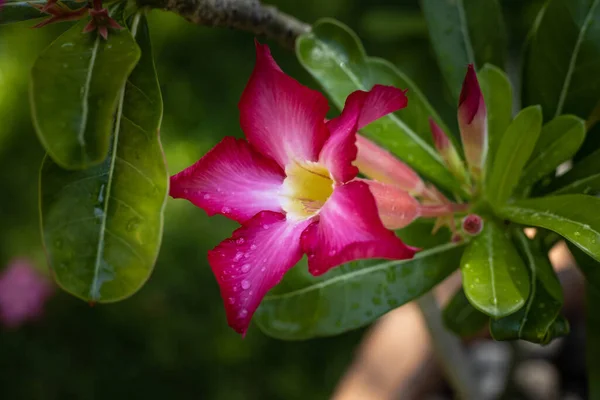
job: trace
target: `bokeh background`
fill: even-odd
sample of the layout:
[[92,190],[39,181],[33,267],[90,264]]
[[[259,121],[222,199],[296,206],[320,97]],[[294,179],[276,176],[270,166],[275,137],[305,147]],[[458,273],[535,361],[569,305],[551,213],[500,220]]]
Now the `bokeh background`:
[[[48,302],[42,319],[11,329],[0,326],[0,399],[234,399],[328,399],[352,360],[366,329],[359,330],[336,337],[299,342],[283,342],[265,336],[253,325],[244,339],[228,328],[218,289],[206,261],[206,252],[231,233],[235,225],[222,217],[208,218],[203,211],[186,202],[169,200],[166,210],[163,245],[152,278],[136,295],[120,303],[93,307],[58,290]],[[177,16],[154,10],[149,17],[159,77],[163,93],[165,113],[161,135],[171,175],[190,165],[226,135],[241,136],[238,120],[237,102],[255,62],[252,34],[192,25]],[[16,258],[29,258],[43,274],[47,274],[38,225],[38,172],[43,153],[32,126],[28,101],[29,70],[40,51],[69,26],[68,22],[33,31],[31,22],[0,27],[0,271]],[[418,83],[451,127],[455,110],[434,59],[417,0],[272,0],[272,5],[309,23],[326,16],[339,19],[357,32],[370,55],[387,58]],[[542,1],[502,1],[511,33],[512,53],[518,55],[523,39]],[[267,41],[282,69],[306,85],[317,87],[295,59],[294,53]]]

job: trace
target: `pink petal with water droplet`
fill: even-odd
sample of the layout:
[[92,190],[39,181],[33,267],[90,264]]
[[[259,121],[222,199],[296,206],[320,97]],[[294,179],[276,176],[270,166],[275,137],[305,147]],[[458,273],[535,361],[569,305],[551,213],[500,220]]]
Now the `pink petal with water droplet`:
[[283,169],[293,160],[308,161],[316,161],[319,153],[329,134],[324,120],[329,107],[326,98],[320,93],[304,86],[281,71],[271,56],[268,46],[256,43],[256,65],[239,103],[241,127],[249,141],[263,154],[276,160]]
[[285,176],[280,167],[274,162],[261,155],[245,140],[226,137],[195,164],[172,177],[170,187],[170,195],[174,198],[184,198],[206,211],[208,215],[221,214],[242,223],[248,220],[261,211],[265,210],[279,212],[281,208],[277,194]]
[[328,121],[327,126],[331,134],[324,146],[319,156],[319,161],[326,166],[337,183],[346,183],[358,175],[358,168],[351,163],[357,158],[356,136],[357,130],[390,113],[406,107],[407,101],[406,96],[402,90],[390,86],[376,85],[369,92],[361,91],[356,91],[350,94],[346,100],[345,106],[340,116]]
[[311,219],[297,222],[288,222],[283,214],[266,211],[258,214],[233,233],[232,237],[223,241],[214,249],[209,252],[208,259],[213,272],[219,284],[226,311],[228,322],[231,327],[239,333],[245,334],[253,315],[265,294],[279,282],[287,271],[297,263],[302,256],[300,245],[300,237],[303,230],[310,224]]
[[405,227],[414,221],[419,215],[420,203],[407,192],[394,185],[386,184],[380,182],[369,180],[360,180],[360,181],[368,184],[371,192],[375,199],[379,216],[384,226],[388,229],[399,229]]
[[337,187],[319,213],[319,221],[311,224],[302,234],[302,248],[308,255],[309,271],[314,275],[321,275],[333,267],[350,261],[373,258],[394,259],[408,259],[413,257],[417,249],[407,246],[391,231],[384,227],[378,215],[376,204],[367,184],[359,181],[354,181],[342,186]]

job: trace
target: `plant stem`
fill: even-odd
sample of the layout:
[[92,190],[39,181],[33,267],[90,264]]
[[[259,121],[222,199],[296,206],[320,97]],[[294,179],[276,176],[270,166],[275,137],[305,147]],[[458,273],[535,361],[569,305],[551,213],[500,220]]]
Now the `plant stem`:
[[284,13],[272,6],[262,4],[259,0],[136,0],[139,7],[156,8],[174,12],[195,24],[217,27],[226,27],[250,32],[256,35],[263,35],[278,42],[285,47],[293,49],[296,36],[310,31],[310,26],[290,15]]
[[475,400],[479,398],[478,393],[478,388],[476,384],[470,362],[459,338],[447,331],[443,324],[440,308],[431,290],[416,301],[423,315],[431,337],[435,354],[451,385],[460,399],[467,400]]

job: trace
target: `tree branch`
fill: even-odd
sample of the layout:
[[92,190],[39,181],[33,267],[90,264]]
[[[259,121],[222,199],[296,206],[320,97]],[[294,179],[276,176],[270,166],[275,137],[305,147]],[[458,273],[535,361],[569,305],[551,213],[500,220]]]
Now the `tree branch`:
[[310,26],[289,15],[281,12],[273,6],[262,5],[259,0],[137,0],[139,7],[158,8],[176,13],[193,23],[207,26],[226,27],[247,31],[257,35],[263,35],[271,39],[277,40],[282,46],[293,48],[297,36],[310,30]]

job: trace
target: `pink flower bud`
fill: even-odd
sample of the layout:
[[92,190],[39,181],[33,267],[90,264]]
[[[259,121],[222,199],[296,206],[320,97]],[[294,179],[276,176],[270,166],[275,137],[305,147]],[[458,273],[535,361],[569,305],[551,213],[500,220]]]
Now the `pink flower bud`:
[[418,217],[419,207],[419,202],[409,194],[396,186],[375,181],[369,180],[361,180],[367,183],[372,194],[375,199],[380,219],[387,229],[400,229],[410,224]]
[[358,155],[354,163],[364,175],[379,182],[391,184],[397,186],[403,190],[416,195],[421,194],[425,187],[424,183],[416,172],[410,167],[402,162],[387,151],[364,137],[357,135],[356,145],[358,149]]
[[469,170],[474,180],[479,181],[482,179],[483,170],[487,154],[488,143],[487,130],[487,114],[484,99],[476,75],[473,65],[470,64],[465,78],[459,100],[458,111],[458,120],[462,141]]
[[8,267],[4,270],[0,276],[0,320],[5,326],[15,328],[27,321],[37,319],[43,312],[43,307],[46,301],[53,291],[51,283],[44,277],[38,273],[31,263],[27,260],[22,259],[11,262]]
[[429,122],[435,146],[445,163],[449,171],[463,184],[469,184],[469,179],[462,160],[456,149],[449,139],[445,132],[438,126],[434,119],[429,118]]
[[484,223],[483,219],[479,216],[475,214],[468,214],[462,221],[462,229],[465,233],[469,235],[474,236],[478,235],[482,231]]

